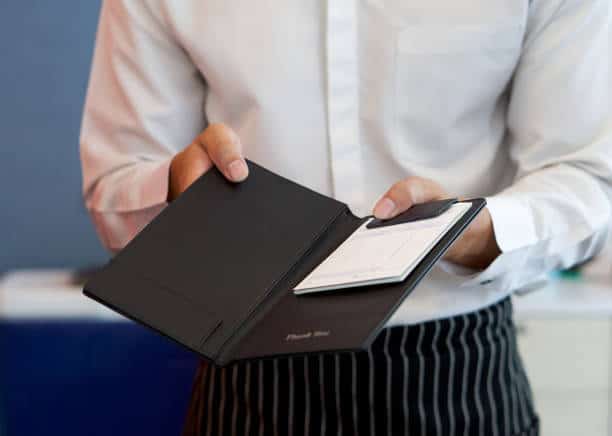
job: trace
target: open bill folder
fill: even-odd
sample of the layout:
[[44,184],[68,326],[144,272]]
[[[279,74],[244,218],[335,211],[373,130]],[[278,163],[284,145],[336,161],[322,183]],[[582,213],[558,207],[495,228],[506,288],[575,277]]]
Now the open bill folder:
[[299,354],[362,350],[368,347],[400,304],[409,304],[410,293],[485,205],[484,198],[459,201],[451,199],[416,205],[394,218],[382,221],[369,217],[356,217],[346,204],[311,190],[249,161],[250,176],[239,185],[228,181],[215,168],[205,174],[177,199],[170,204],[119,253],[86,283],[83,293],[113,310],[161,333],[218,365],[225,365],[234,361]]

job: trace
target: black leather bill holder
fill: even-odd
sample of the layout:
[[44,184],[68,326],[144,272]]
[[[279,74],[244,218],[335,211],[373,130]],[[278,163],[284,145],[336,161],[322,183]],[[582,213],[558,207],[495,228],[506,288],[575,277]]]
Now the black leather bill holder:
[[[485,205],[485,199],[465,200],[471,206],[428,252],[403,281],[350,288],[338,292],[316,293],[302,297],[294,295],[293,289],[371,217],[356,217],[345,204],[286,179],[248,160],[250,176],[240,184],[230,182],[216,169],[207,172],[166,208],[106,265],[89,279],[83,291],[86,295],[114,310],[170,338],[218,365],[226,365],[234,361],[313,353],[365,350],[370,346],[396,310]],[[371,226],[383,226],[435,217],[443,213],[457,200],[444,200],[415,206],[397,217]]]

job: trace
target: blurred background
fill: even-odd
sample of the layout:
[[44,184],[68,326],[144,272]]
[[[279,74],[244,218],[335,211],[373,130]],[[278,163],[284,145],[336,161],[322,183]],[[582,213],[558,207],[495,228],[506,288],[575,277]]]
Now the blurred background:
[[0,436],[51,434],[72,435],[179,435],[197,359],[167,340],[97,307],[81,296],[78,280],[70,270],[95,267],[107,259],[81,202],[78,144],[81,112],[86,89],[100,4],[99,0],[53,2],[45,0],[3,0],[0,15],[0,182],[0,387]]
[[[101,247],[81,202],[78,140],[81,112],[86,89],[100,0],[50,2],[46,0],[3,0],[0,18],[0,142],[0,412],[0,436],[24,436],[48,434],[75,435],[179,435],[196,365],[195,355],[83,298],[80,293],[81,273],[104,262],[108,256]],[[520,346],[530,374],[545,436],[580,435],[595,436],[612,435],[611,401],[612,347],[612,265],[609,247],[596,261],[575,270],[555,273],[551,278],[515,300]]]

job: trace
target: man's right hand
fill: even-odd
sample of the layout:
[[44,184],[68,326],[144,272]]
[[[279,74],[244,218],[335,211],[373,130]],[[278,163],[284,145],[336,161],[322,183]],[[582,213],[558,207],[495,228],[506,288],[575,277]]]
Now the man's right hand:
[[246,179],[248,175],[248,167],[242,155],[242,147],[238,135],[224,124],[216,123],[210,125],[188,146],[174,157],[170,166],[168,201],[174,200],[197,179],[215,165],[227,179],[233,182],[240,182]]

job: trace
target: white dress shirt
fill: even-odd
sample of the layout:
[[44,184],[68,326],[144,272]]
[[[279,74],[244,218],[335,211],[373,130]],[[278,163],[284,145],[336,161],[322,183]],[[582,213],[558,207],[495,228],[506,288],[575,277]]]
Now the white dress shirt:
[[347,203],[356,215],[369,215],[376,200],[395,182],[412,174],[433,179],[455,197],[486,196],[501,254],[486,270],[474,272],[441,262],[395,313],[389,324],[414,323],[476,310],[543,279],[551,269],[570,266],[593,255],[601,245],[611,213],[608,191],[612,180],[612,133],[609,108],[610,0],[471,0],[453,3],[446,0],[180,0],[106,0],[103,6],[82,128],[81,146],[85,199],[104,244],[112,250],[119,250],[166,205],[169,163],[210,122],[224,122],[239,134],[247,157],[284,176]]

